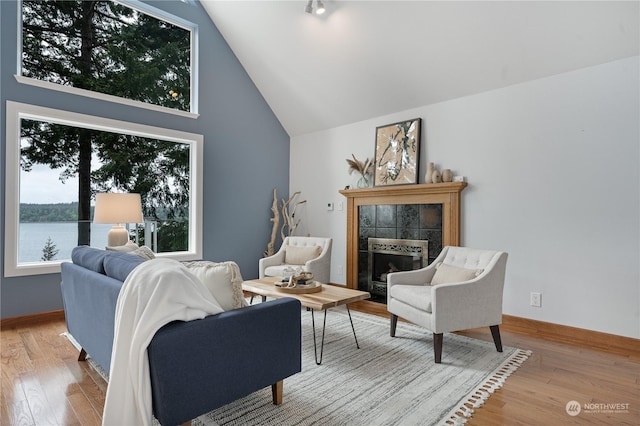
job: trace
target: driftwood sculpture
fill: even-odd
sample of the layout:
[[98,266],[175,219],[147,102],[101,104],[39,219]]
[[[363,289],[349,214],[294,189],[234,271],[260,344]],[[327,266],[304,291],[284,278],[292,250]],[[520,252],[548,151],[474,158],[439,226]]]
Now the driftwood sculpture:
[[295,202],[301,191],[295,192],[286,202],[283,198],[281,207],[283,218],[283,224],[281,228],[281,237],[283,241],[286,236],[294,235],[293,234],[300,222],[300,219],[295,220],[295,212],[298,206],[302,204],[306,203],[306,200]]
[[273,192],[273,201],[272,205],[271,210],[274,216],[270,220],[272,223],[272,228],[270,241],[268,244],[267,249],[264,253],[264,257],[272,256],[275,252],[275,243],[280,220],[276,190],[274,187]]
[[[276,187],[273,191],[273,200],[271,210],[273,212],[273,216],[270,220],[272,223],[272,228],[270,241],[267,246],[267,249],[264,253],[264,258],[275,254],[275,245],[278,229],[279,227],[282,240],[287,236],[292,235],[300,222],[300,219],[295,220],[295,212],[298,206],[298,205],[306,203],[306,200],[296,202],[297,197],[301,194],[299,191],[295,193],[287,200],[282,199],[282,204],[279,210],[278,206]],[[280,227],[280,211],[282,211],[283,221],[282,227]]]

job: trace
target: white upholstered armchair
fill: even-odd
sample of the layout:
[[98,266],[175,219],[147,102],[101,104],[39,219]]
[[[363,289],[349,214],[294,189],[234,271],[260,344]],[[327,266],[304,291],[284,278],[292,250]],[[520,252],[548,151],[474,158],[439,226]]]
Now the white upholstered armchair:
[[283,272],[285,268],[290,267],[295,269],[300,267],[303,271],[313,273],[314,280],[323,283],[328,283],[330,279],[331,253],[332,238],[290,236],[285,238],[278,252],[271,256],[263,258],[259,260],[259,278],[263,278],[267,276],[283,276]]
[[429,266],[418,270],[398,272],[388,274],[387,308],[391,315],[390,336],[395,337],[398,316],[433,332],[434,352],[435,363],[441,363],[443,333],[481,327],[489,326],[497,351],[502,353],[502,347],[499,329],[502,319],[502,305],[507,253],[504,252],[447,246]]

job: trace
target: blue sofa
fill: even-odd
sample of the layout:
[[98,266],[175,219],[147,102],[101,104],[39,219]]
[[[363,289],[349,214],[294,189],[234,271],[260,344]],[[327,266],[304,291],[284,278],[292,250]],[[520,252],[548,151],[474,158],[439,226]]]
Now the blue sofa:
[[[301,305],[296,299],[284,298],[208,316],[203,319],[186,322],[175,321],[158,330],[147,349],[148,353],[154,415],[162,425],[182,424],[212,410],[265,387],[272,385],[274,405],[282,401],[282,379],[301,371]],[[106,251],[81,245],[72,251],[72,262],[63,262],[61,286],[67,327],[69,332],[82,347],[79,360],[83,360],[88,355],[109,372],[114,334],[115,309],[119,291],[128,274],[144,260],[131,254]]]

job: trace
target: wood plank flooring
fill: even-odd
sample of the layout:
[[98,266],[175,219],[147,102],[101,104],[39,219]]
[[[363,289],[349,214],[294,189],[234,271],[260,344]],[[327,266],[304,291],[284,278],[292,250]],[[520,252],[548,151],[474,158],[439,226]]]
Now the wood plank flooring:
[[[494,393],[485,405],[477,409],[468,425],[640,425],[640,358],[636,352],[628,354],[609,353],[597,348],[549,341],[507,327],[502,329],[503,344],[533,351],[533,355],[507,380],[503,388]],[[0,425],[100,425],[107,384],[86,363],[77,361],[78,351],[60,334],[66,331],[64,320],[52,318],[42,322],[4,326],[0,334],[1,364]],[[565,409],[566,403],[573,400],[580,403],[613,404],[629,404],[626,413],[610,413],[582,412],[574,417],[568,415]],[[476,338],[491,341],[489,328],[485,330],[473,330],[460,333]],[[443,357],[446,361],[447,341],[445,334]]]
[[[514,332],[505,327],[501,331],[503,345],[532,350],[533,354],[506,382],[503,388],[492,395],[484,406],[476,410],[470,425],[640,425],[640,357],[637,352],[625,355],[608,353],[603,350],[540,339],[534,336]],[[566,404],[571,401],[578,401],[583,407],[585,403],[612,404],[629,404],[627,412],[608,413],[582,410],[575,418],[566,413]],[[491,336],[488,328],[458,333],[491,342]],[[443,349],[446,354],[446,335]]]

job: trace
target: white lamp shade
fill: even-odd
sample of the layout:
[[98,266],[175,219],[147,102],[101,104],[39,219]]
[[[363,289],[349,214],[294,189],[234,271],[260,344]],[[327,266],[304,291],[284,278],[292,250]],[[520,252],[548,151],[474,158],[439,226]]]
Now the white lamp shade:
[[143,222],[143,220],[140,194],[128,193],[98,193],[96,196],[96,202],[94,212],[94,223],[110,224],[139,223]]
[[109,232],[108,237],[108,246],[120,246],[124,245],[128,242],[129,238],[127,230],[118,224],[131,223],[139,223],[143,221],[141,202],[140,194],[128,193],[100,193],[96,195],[96,203],[94,211],[94,223],[111,224],[115,224]]

